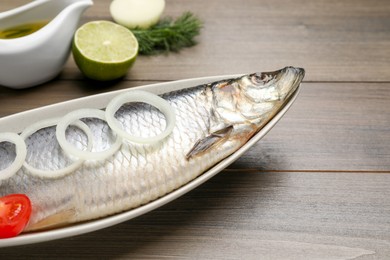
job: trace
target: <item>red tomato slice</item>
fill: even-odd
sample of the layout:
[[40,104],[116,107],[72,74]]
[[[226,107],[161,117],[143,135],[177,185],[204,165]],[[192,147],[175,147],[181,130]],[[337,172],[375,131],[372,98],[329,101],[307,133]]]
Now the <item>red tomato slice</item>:
[[31,212],[31,204],[30,200],[26,195],[22,194],[13,194],[0,198],[0,238],[8,238],[16,236],[21,233],[27,224],[30,218]]

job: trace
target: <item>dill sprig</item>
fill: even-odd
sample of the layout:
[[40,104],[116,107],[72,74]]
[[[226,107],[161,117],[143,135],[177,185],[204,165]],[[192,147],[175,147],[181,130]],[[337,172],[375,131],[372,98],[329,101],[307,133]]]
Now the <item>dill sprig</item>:
[[147,29],[142,29],[138,28],[131,30],[137,39],[139,44],[139,53],[143,55],[153,55],[171,51],[176,52],[185,47],[189,47],[194,45],[197,43],[194,38],[199,34],[202,27],[202,21],[190,12],[187,12],[175,20],[169,17],[162,19],[155,25]]

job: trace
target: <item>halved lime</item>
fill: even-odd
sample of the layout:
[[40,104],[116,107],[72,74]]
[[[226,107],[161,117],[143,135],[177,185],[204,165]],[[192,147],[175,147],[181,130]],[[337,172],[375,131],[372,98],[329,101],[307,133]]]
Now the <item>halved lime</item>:
[[118,24],[108,21],[93,21],[83,25],[76,31],[72,48],[73,57],[77,65],[83,74],[87,77],[96,80],[104,81],[113,80],[124,76],[131,67],[135,61],[138,53],[138,41],[130,30]]

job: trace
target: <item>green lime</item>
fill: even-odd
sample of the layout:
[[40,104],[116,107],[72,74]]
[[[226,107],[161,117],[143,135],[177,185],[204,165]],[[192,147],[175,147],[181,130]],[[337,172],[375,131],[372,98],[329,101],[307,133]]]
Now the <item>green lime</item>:
[[138,41],[130,30],[118,24],[108,21],[93,21],[83,25],[76,31],[73,43],[72,50],[73,56],[76,63],[79,68],[84,75],[92,79],[103,81],[113,80],[124,76],[131,67],[135,61],[138,53]]

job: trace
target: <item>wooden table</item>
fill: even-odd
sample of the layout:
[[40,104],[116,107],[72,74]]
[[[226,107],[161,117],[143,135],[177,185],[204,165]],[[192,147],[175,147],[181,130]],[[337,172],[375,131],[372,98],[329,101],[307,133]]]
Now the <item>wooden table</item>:
[[[55,80],[35,88],[23,90],[0,89],[0,117],[49,104],[94,94],[157,82],[205,76],[275,70],[290,65],[305,67],[306,74],[301,93],[293,107],[270,133],[233,165],[200,187],[168,205],[130,221],[99,231],[75,237],[40,244],[0,249],[1,259],[44,258],[115,258],[126,259],[149,258],[246,259],[390,259],[390,2],[386,0],[319,0],[315,1],[293,0],[223,0],[193,1],[167,0],[165,15],[176,17],[188,9],[198,15],[204,22],[198,45],[173,54],[139,58],[125,79],[114,83],[100,84],[84,79],[71,58],[63,71]],[[108,0],[96,0],[94,5],[83,16],[82,23],[92,20],[111,20]],[[27,0],[1,0],[0,12],[28,2]]]

